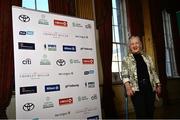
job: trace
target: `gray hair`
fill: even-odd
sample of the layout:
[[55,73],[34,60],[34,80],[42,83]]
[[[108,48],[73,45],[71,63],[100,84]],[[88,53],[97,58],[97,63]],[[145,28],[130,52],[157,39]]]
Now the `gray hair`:
[[132,39],[137,38],[139,42],[140,46],[140,51],[142,51],[142,44],[141,40],[139,36],[133,36],[135,35],[129,37],[128,47],[130,52],[131,52],[130,48],[130,44]]

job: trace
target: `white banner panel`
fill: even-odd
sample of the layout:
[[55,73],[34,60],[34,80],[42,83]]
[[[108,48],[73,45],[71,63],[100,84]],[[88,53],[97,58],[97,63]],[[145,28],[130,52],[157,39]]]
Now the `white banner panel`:
[[101,119],[101,110],[99,88],[98,74],[95,39],[95,34],[94,21],[71,17],[55,14],[30,10],[14,6],[12,7],[13,19],[13,28],[14,50],[15,78],[16,104],[16,118],[19,119],[69,119]]

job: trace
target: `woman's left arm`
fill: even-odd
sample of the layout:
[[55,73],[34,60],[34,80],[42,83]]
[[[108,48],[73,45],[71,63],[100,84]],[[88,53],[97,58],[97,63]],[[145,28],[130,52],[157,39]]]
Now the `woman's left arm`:
[[158,95],[161,93],[161,84],[157,73],[153,62],[151,57],[149,55],[150,65],[151,69],[154,79],[154,80],[156,84],[156,91]]

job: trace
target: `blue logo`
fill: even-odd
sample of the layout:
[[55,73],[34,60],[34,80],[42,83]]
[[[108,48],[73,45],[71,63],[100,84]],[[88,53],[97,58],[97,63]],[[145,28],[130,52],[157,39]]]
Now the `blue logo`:
[[90,70],[88,71],[84,71],[84,75],[94,74],[94,70]]
[[63,51],[76,52],[76,46],[64,45],[63,46]]
[[60,85],[58,84],[54,85],[46,85],[45,88],[45,92],[51,92],[56,91],[60,91]]
[[33,35],[35,33],[32,31],[19,31],[19,35]]

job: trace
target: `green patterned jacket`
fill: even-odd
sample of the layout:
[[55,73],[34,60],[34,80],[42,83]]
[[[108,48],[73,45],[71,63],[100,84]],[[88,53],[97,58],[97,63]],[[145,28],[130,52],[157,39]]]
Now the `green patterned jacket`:
[[[132,53],[130,53],[123,59],[122,64],[122,75],[121,73],[122,77],[123,83],[130,82],[130,84],[132,87],[133,91],[139,91],[138,82],[137,75],[136,62],[134,57]],[[159,83],[160,83],[157,73],[156,73],[154,65],[151,57],[142,53],[142,56],[147,66],[148,71],[150,79],[150,82],[152,86],[153,90],[155,90],[156,84]]]

